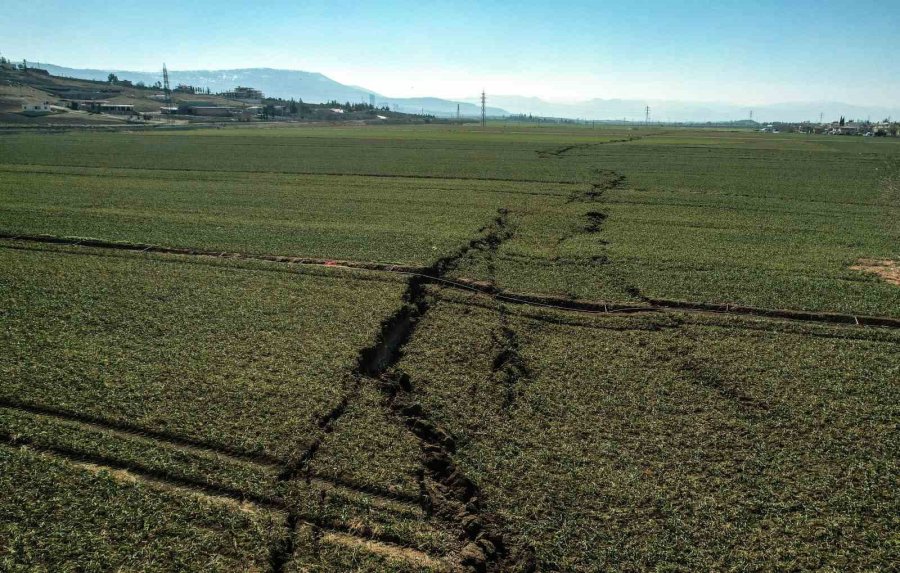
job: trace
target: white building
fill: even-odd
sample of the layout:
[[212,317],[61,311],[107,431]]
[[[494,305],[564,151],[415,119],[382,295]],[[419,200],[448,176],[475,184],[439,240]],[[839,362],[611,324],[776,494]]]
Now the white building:
[[23,104],[23,113],[27,115],[33,115],[48,114],[52,112],[51,106],[49,102],[44,102],[37,104]]

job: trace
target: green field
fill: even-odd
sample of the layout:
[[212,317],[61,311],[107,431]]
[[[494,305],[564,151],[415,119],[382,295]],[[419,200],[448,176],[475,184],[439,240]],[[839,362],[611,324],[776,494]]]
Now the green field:
[[[885,139],[764,134],[735,130],[420,125],[399,127],[286,127],[144,132],[0,134],[0,482],[0,569],[15,571],[506,571],[889,570],[900,561],[897,428],[900,399],[900,285],[854,267],[865,261],[900,262],[900,142]],[[855,324],[878,316],[883,328]],[[288,258],[339,261],[304,265]]]

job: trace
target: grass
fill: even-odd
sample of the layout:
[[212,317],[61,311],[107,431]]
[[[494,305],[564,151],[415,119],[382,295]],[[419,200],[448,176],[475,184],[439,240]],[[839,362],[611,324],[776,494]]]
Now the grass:
[[288,255],[425,265],[463,243],[505,203],[513,201],[524,205],[545,203],[557,192],[542,185],[498,182],[378,178],[208,173],[202,175],[180,172],[117,169],[51,168],[40,171],[10,166],[0,183],[0,218],[4,232],[63,235],[247,253]]
[[[533,318],[506,310],[474,308],[457,297],[457,302],[437,302],[398,367],[411,376],[416,397],[457,440],[459,464],[484,489],[489,509],[501,516],[511,534],[535,547],[542,568],[570,571],[667,569],[671,570],[872,569],[893,559],[897,498],[893,494],[898,466],[895,453],[897,404],[897,336],[882,340],[857,339],[845,329],[785,332],[734,318],[699,322],[687,316],[579,319],[546,310]],[[514,331],[518,356],[524,365],[512,386],[497,361],[503,347],[502,328]]]
[[[0,189],[0,221],[5,232],[69,235],[247,252],[427,264],[447,254],[488,221],[497,208],[508,209],[516,233],[490,257],[471,257],[455,274],[493,282],[506,289],[586,299],[630,301],[636,293],[656,298],[865,314],[891,314],[900,302],[895,288],[850,268],[859,258],[888,259],[900,258],[896,180],[900,147],[894,141],[766,135],[737,131],[658,129],[475,128],[446,126],[202,130],[135,134],[15,134],[1,140],[4,176]],[[605,216],[599,223],[589,221],[593,213]]]
[[266,570],[269,559],[268,548],[282,531],[274,526],[282,517],[267,512],[255,513],[242,510],[236,505],[165,490],[141,483],[132,483],[123,475],[77,467],[25,450],[0,447],[0,486],[5,493],[0,499],[0,567],[6,571],[98,571],[121,570],[162,571],[205,571]]
[[29,251],[2,249],[2,313],[4,328],[0,337],[0,371],[5,382],[0,397],[176,435],[220,447],[289,459],[305,449],[318,430],[316,421],[343,398],[360,350],[373,340],[383,316],[398,302],[402,284],[389,280],[351,280],[354,275],[338,271],[328,276],[249,269],[225,264],[197,265],[171,257],[87,256],[63,250]]
[[[0,570],[111,570],[442,571],[491,549],[497,561],[533,550],[538,570],[880,570],[897,561],[897,332],[881,329],[673,312],[600,316],[497,303],[483,295],[409,282],[409,276],[243,259],[139,253],[0,240],[0,487]],[[859,259],[898,259],[900,146],[894,141],[759,134],[744,131],[430,125],[398,127],[321,127],[104,133],[8,134],[0,136],[0,232],[92,238],[208,250],[432,266],[448,278],[483,280],[507,291],[635,305],[657,299],[898,316],[900,288],[849,268]],[[388,372],[369,378],[358,362],[373,346],[385,351]]]

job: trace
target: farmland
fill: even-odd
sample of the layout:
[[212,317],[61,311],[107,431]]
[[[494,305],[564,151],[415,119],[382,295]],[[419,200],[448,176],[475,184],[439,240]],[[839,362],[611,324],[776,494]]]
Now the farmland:
[[664,128],[521,127],[497,125],[482,129],[465,126],[239,128],[183,131],[0,133],[0,486],[0,568],[5,570],[390,571],[879,570],[897,562],[900,286],[859,268],[860,262],[900,260],[900,145],[888,140]]

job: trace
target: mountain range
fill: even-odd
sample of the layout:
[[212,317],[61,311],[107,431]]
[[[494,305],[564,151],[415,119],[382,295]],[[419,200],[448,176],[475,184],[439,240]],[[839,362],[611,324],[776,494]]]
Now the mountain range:
[[[266,96],[288,99],[295,98],[310,103],[321,103],[335,100],[340,102],[369,103],[371,94],[375,96],[375,106],[387,106],[396,111],[407,113],[426,113],[442,117],[456,116],[458,104],[460,115],[467,117],[480,116],[480,105],[437,98],[391,98],[361,87],[342,84],[320,73],[266,68],[248,68],[246,69],[178,71],[172,69],[168,73],[172,88],[180,84],[209,88],[214,93],[228,90],[240,85],[260,89]],[[41,63],[39,67],[54,75],[74,78],[105,81],[111,72],[120,79],[152,85],[162,80],[162,72],[139,72],[123,70],[77,69]],[[491,116],[502,116],[510,114],[505,110],[490,106],[485,112]]]
[[[834,102],[793,102],[751,106],[717,102],[698,102],[655,99],[597,99],[567,103],[552,102],[533,97],[488,94],[490,105],[486,111],[489,116],[498,117],[514,114],[594,120],[612,120],[645,121],[646,108],[650,107],[650,120],[656,122],[706,122],[748,120],[752,109],[754,121],[762,122],[785,121],[831,121],[839,118],[880,120],[889,117],[900,118],[900,107],[863,106]],[[388,106],[393,110],[408,113],[426,113],[441,117],[454,117],[458,110],[464,118],[480,116],[480,103],[476,97],[457,101],[434,97],[418,98],[392,98],[364,88],[340,83],[320,73],[266,68],[247,68],[226,70],[169,71],[170,81],[173,87],[180,84],[209,88],[214,92],[224,91],[240,85],[256,88],[273,97],[301,99],[310,103],[319,103],[333,100],[369,103],[371,94],[377,106]],[[79,69],[40,64],[52,74],[82,79],[105,80],[111,72],[119,78],[151,85],[162,79],[162,72],[139,72],[122,70]]]

